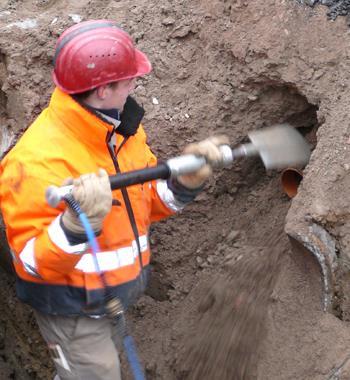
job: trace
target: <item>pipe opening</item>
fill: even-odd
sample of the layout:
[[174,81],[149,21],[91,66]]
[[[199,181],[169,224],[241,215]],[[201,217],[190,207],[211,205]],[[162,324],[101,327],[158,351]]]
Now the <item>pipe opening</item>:
[[298,189],[299,186],[303,178],[302,172],[300,170],[293,168],[287,168],[282,172],[281,179],[282,188],[285,193],[291,198],[295,197],[297,193]]

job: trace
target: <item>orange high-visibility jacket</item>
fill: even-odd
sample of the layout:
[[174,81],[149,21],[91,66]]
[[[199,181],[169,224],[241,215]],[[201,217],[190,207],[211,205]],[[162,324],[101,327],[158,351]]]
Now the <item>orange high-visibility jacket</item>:
[[[56,88],[49,105],[23,135],[17,144],[1,162],[1,172],[0,200],[8,241],[12,251],[17,278],[17,292],[20,299],[45,313],[68,315],[87,314],[100,314],[101,310],[90,310],[89,306],[100,300],[103,288],[87,243],[70,245],[60,223],[60,216],[66,207],[62,201],[58,208],[51,208],[45,201],[45,191],[49,185],[60,186],[67,177],[75,178],[85,173],[97,172],[98,168],[104,168],[110,176],[117,173],[107,146],[106,137],[113,129],[111,125],[84,108],[71,97]],[[160,180],[127,187],[128,194],[137,226],[138,244],[128,214],[124,199],[120,190],[113,191],[114,204],[111,211],[104,220],[102,232],[98,239],[100,250],[98,254],[99,268],[104,272],[110,291],[127,304],[142,290],[150,260],[148,232],[151,223],[174,213],[183,206],[169,189],[166,182]],[[152,166],[156,165],[156,159],[147,144],[144,130],[141,125],[135,134],[122,144],[124,137],[116,134],[116,158],[121,172]]]

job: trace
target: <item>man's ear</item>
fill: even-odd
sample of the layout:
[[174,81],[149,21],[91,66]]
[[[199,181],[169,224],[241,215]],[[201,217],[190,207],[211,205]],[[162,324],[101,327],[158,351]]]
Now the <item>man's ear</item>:
[[101,100],[105,100],[108,95],[108,85],[104,85],[97,87],[96,90],[97,97]]

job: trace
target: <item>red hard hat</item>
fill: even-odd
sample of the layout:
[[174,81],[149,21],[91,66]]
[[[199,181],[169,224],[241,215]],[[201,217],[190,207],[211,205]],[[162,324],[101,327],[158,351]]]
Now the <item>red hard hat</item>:
[[56,44],[54,62],[53,81],[63,92],[71,94],[80,93],[108,83],[140,76],[147,74],[152,70],[151,64],[145,54],[144,54],[135,47],[129,34],[122,30],[114,21],[108,20],[91,20],[79,23],[67,29],[59,38]]

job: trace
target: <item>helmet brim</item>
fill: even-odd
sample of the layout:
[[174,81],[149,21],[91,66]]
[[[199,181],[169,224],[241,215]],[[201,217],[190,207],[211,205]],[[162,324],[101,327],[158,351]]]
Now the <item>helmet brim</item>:
[[149,60],[146,55],[136,48],[135,49],[135,55],[137,66],[137,73],[133,76],[136,77],[137,77],[145,75],[150,73],[152,69],[152,66]]

